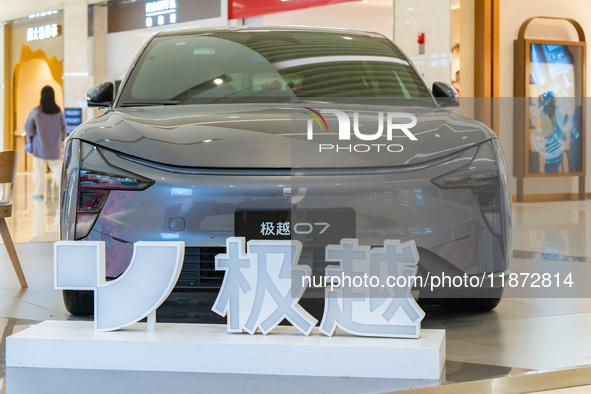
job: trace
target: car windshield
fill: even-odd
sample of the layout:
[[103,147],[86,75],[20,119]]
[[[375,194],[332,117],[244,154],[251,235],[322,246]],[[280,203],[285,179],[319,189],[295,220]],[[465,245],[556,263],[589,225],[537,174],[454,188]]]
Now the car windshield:
[[421,98],[432,105],[431,95],[424,83],[408,61],[394,45],[382,37],[351,34],[344,32],[256,31],[224,32],[220,31],[155,37],[150,43],[139,59],[126,82],[117,106],[210,103],[255,102],[289,102],[295,100],[303,101],[322,98],[402,99],[416,101]]

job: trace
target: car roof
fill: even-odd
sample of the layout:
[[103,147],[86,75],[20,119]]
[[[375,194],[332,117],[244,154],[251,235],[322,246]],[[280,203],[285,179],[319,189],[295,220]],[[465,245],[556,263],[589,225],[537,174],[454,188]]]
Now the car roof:
[[261,32],[298,32],[321,33],[326,33],[343,34],[370,37],[385,38],[382,34],[372,32],[353,30],[343,28],[327,27],[293,26],[232,26],[230,27],[208,28],[188,28],[162,31],[155,35],[159,37],[168,36],[188,35],[208,33],[235,33],[248,32],[252,33]]

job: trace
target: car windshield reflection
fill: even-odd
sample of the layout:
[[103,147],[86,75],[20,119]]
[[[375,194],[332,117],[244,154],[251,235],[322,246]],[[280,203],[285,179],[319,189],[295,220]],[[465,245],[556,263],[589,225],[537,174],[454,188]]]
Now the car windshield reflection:
[[406,104],[417,105],[416,99],[423,99],[421,105],[434,106],[431,94],[419,75],[405,57],[394,45],[384,38],[356,35],[344,37],[334,32],[320,32],[312,33],[291,31],[287,32],[257,32],[236,34],[231,32],[183,35],[162,35],[154,38],[143,53],[123,89],[118,106],[141,106],[145,105],[280,102],[288,103],[317,98],[385,99],[410,100]]

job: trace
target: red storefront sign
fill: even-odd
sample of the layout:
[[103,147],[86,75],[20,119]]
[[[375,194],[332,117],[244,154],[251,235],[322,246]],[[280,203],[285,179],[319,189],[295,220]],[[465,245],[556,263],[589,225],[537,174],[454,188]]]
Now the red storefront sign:
[[228,8],[228,15],[229,19],[240,19],[268,14],[294,10],[333,4],[355,1],[356,0],[271,0],[229,0]]

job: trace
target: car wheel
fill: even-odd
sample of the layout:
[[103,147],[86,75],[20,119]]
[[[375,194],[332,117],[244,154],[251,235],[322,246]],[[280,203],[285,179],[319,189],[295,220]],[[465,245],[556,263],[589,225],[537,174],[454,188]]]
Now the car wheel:
[[70,290],[63,290],[63,298],[65,306],[68,312],[76,316],[90,316],[94,314],[94,291]]
[[457,311],[489,311],[495,308],[500,302],[502,298],[442,298],[444,299],[439,299],[435,302],[441,307],[448,310]]

